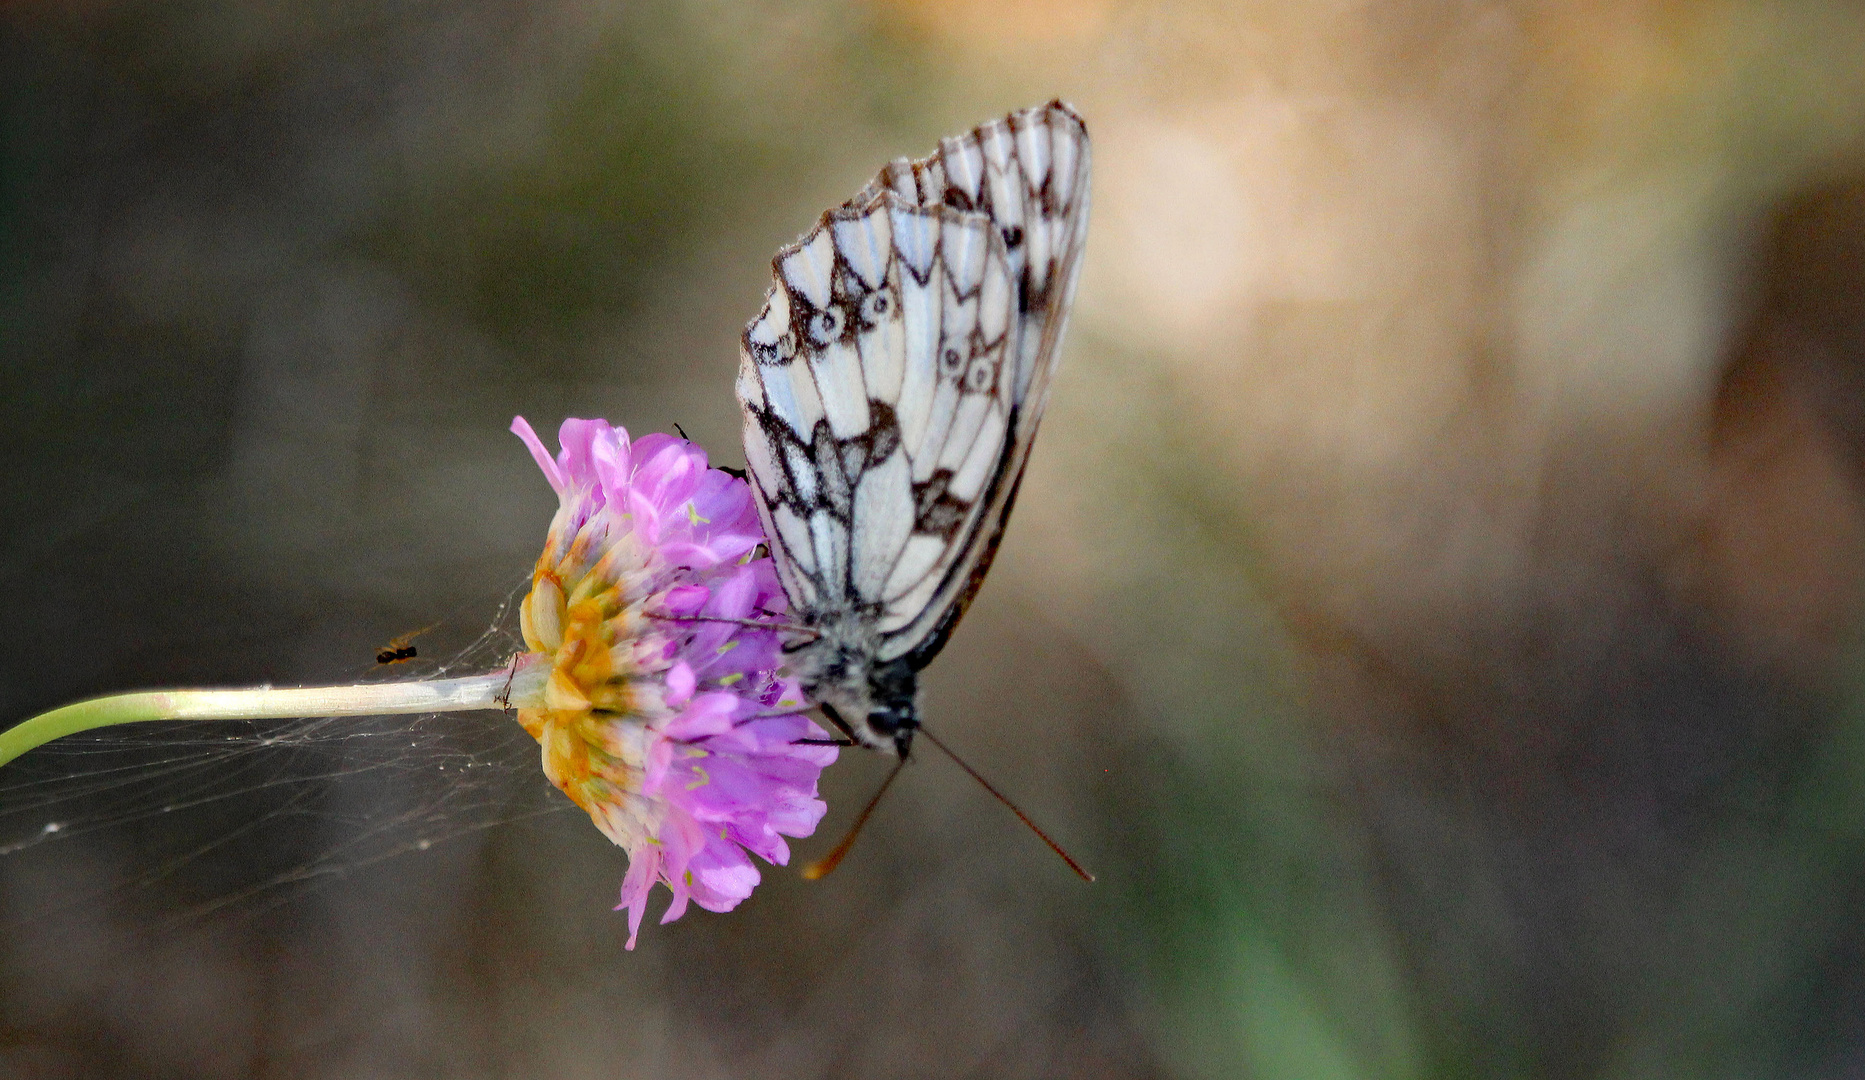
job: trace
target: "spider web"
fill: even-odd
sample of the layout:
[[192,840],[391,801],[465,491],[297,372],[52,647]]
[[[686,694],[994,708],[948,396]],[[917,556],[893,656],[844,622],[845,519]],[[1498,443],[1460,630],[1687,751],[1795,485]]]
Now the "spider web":
[[[144,901],[170,923],[191,923],[225,910],[258,911],[289,901],[314,884],[506,824],[576,809],[540,780],[536,742],[507,715],[485,712],[253,721],[146,722],[76,734],[35,749],[0,770],[0,887],[13,876],[52,877],[50,890],[14,890],[0,921],[0,934],[48,914],[48,908]],[[380,682],[494,671],[523,649],[515,613],[529,581],[506,595],[491,621],[471,644],[425,671],[408,665],[383,666],[354,681]],[[103,873],[63,874],[63,861],[105,866]],[[46,893],[19,904],[21,892]]]

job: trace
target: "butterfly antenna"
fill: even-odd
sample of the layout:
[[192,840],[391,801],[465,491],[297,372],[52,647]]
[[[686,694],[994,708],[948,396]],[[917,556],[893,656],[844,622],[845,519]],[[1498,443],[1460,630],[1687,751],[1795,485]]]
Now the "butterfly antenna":
[[995,787],[922,724],[918,729],[920,734],[929,740],[973,779],[1006,807],[1053,851],[1079,876],[1086,882],[1093,883],[1096,879],[1012,801]]
[[902,758],[896,764],[840,842],[824,857],[808,864],[800,871],[806,880],[818,880],[832,872],[852,847],[856,839],[885,794],[906,764],[906,759]]

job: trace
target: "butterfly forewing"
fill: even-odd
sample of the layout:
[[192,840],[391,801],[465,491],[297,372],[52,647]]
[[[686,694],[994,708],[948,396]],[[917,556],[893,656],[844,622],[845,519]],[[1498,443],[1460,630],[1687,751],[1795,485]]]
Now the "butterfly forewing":
[[1043,409],[1085,237],[1088,202],[1088,147],[1084,125],[1067,106],[1052,102],[945,140],[925,161],[899,160],[774,260],[775,280],[764,310],[746,329],[738,390],[744,410],[746,460],[786,592],[806,622],[851,612],[871,621],[880,635],[876,660],[906,657],[918,669],[940,648],[989,566]]

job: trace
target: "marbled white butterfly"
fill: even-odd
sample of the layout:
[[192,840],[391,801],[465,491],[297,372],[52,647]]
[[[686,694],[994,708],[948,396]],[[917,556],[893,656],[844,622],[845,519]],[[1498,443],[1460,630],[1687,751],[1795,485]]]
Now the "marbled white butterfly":
[[906,759],[919,726],[916,677],[942,648],[982,582],[1002,536],[1047,398],[1083,252],[1089,207],[1089,143],[1081,117],[1060,101],[1019,111],[947,140],[924,161],[898,160],[774,259],[775,281],[762,312],[745,330],[739,381],[748,472],[793,618],[813,636],[791,643],[791,664],[805,690],[851,738]]

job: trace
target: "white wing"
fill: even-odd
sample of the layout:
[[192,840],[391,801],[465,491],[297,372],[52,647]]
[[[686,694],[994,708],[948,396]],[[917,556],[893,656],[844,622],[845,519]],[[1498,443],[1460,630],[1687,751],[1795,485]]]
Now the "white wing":
[[899,160],[774,260],[776,280],[763,311],[745,331],[739,381],[748,467],[786,592],[807,618],[849,609],[873,619],[882,637],[879,660],[906,656],[916,669],[940,649],[989,567],[1043,411],[1080,260],[1087,222],[1089,154],[1085,127],[1072,109],[1058,102],[1018,112],[942,143],[925,161]]

